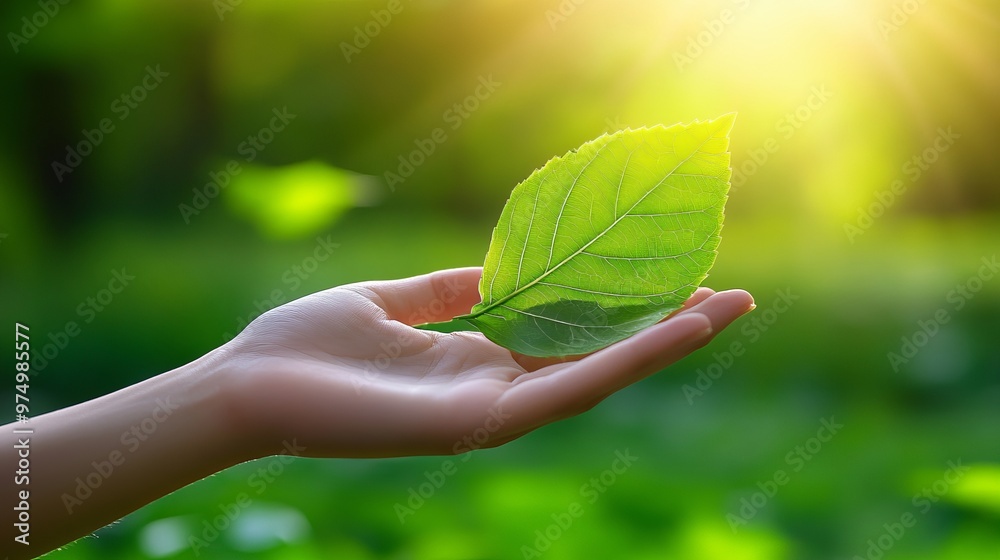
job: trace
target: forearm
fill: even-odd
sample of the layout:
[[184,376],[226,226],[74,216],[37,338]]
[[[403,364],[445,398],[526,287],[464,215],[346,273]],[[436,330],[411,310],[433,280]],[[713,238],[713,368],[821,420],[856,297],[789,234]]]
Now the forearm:
[[[2,554],[14,558],[31,558],[86,535],[168,493],[250,457],[244,456],[227,396],[221,389],[219,359],[211,354],[192,363],[105,396],[32,419],[29,424],[13,424],[0,428],[4,447],[5,507],[7,520],[21,513],[11,509],[22,501],[18,492],[28,490],[30,532],[27,546],[14,540],[20,533],[13,523],[4,523]],[[20,455],[27,454],[30,462],[27,485],[14,483]],[[14,429],[31,429],[31,434],[14,434]]]

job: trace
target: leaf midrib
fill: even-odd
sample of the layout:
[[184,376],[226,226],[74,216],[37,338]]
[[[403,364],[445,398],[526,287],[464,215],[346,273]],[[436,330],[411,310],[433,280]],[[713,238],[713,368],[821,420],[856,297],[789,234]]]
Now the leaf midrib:
[[[543,280],[549,275],[577,256],[613,228],[647,197],[669,179],[678,168],[700,152],[703,146],[710,140],[714,138],[718,130],[713,130],[689,155],[679,162],[655,185],[644,194],[624,213],[618,217],[604,230],[573,253],[542,274],[537,278],[521,287],[516,289],[509,294],[474,313],[459,316],[454,318],[465,320],[473,319],[507,302]],[[592,159],[585,167],[589,167]],[[526,236],[525,243],[529,242]]]

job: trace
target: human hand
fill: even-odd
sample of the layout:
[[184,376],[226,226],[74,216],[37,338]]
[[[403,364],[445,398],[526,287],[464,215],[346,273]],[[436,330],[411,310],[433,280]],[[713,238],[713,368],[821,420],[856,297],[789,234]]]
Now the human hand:
[[465,267],[400,280],[358,283],[332,288],[294,301],[263,314],[221,350],[225,385],[233,390],[233,409],[253,457],[282,452],[283,442],[294,440],[306,455],[328,457],[378,457],[458,453],[503,444],[548,423],[585,412],[611,394],[667,366],[708,343],[722,329],[754,307],[751,295],[739,289],[719,293],[700,287],[682,308],[659,324],[591,355],[556,359],[540,359],[513,354],[476,332],[442,333],[415,329],[410,325],[446,321],[469,310],[480,299],[477,288],[482,269]]

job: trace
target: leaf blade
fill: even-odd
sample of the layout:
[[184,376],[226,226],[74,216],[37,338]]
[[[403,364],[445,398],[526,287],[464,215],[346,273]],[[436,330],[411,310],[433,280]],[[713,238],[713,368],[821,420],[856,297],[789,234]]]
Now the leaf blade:
[[735,115],[726,115],[710,122],[622,131],[603,136],[545,164],[514,189],[495,228],[479,288],[483,299],[465,318],[474,324],[491,340],[522,354],[541,356],[576,354],[593,351],[637,332],[679,307],[704,279],[715,258],[730,179],[728,137]]

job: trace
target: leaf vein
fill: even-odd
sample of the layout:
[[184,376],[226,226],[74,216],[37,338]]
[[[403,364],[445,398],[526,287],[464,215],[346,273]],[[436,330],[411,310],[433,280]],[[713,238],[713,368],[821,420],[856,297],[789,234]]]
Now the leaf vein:
[[582,167],[568,190],[556,219],[552,239],[550,245],[550,251],[546,267],[547,270],[551,262],[555,245],[555,241],[557,237],[561,221],[567,204],[580,178],[586,171],[597,159],[604,148],[608,146],[611,142],[607,142],[600,147],[594,154],[592,158]]
[[501,307],[517,313],[531,317],[569,326],[587,329],[592,328],[615,328],[610,325],[582,325],[566,321],[563,321],[549,317],[532,313],[505,305],[501,305]]
[[542,282],[538,285],[544,285],[556,288],[560,288],[598,295],[625,298],[641,298],[661,297],[667,295],[671,295],[675,294],[682,289],[690,285],[686,285],[674,290],[659,293],[643,294],[626,294],[610,292],[605,292],[580,288],[573,286]]

